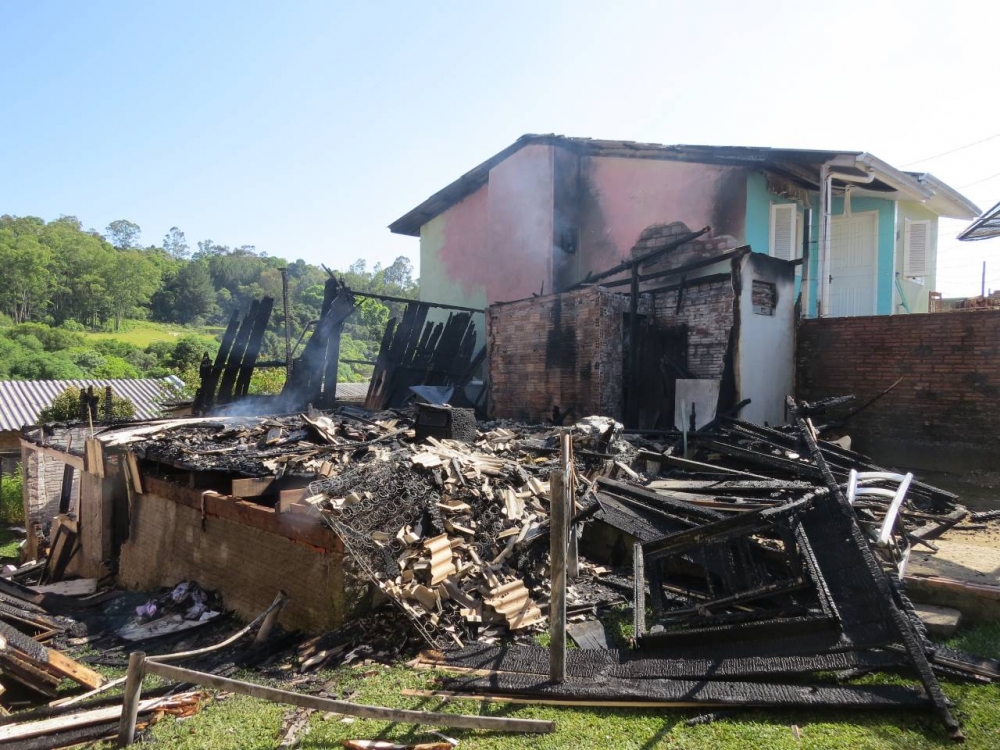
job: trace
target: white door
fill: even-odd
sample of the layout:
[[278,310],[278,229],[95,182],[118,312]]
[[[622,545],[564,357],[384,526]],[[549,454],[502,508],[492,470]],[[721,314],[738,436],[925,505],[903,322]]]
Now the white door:
[[875,304],[878,230],[878,211],[867,211],[833,218],[831,229],[830,316],[855,316],[874,315],[876,310]]

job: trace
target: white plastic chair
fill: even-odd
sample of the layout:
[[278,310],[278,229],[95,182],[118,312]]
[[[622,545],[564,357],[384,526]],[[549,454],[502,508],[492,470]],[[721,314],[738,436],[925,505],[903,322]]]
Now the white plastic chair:
[[[848,502],[853,505],[858,497],[871,496],[892,498],[890,504],[876,538],[877,546],[884,549],[892,546],[892,532],[913,477],[913,473],[901,474],[886,472],[859,472],[851,469],[847,489]],[[862,486],[860,483],[866,480],[882,480],[899,483],[895,490],[878,487]],[[909,556],[909,544],[906,544],[898,567],[899,575],[903,577]]]

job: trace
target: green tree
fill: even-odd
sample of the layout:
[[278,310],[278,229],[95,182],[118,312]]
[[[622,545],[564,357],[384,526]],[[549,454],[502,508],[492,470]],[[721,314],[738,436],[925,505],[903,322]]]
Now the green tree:
[[120,329],[123,318],[137,315],[139,308],[148,304],[152,296],[160,286],[160,276],[158,268],[141,251],[127,250],[119,253],[114,264],[108,270],[106,280],[109,305],[114,317],[114,326],[116,331]]
[[41,244],[32,224],[21,222],[20,232],[15,223],[0,226],[0,268],[4,269],[0,277],[0,309],[7,313],[16,324],[33,319],[44,312],[52,282],[51,270],[52,252]]
[[185,233],[176,227],[171,227],[165,236],[163,242],[163,248],[167,254],[176,259],[186,259],[190,253]]
[[173,279],[161,291],[154,295],[153,304],[161,320],[186,324],[202,320],[214,310],[216,291],[206,263],[199,261],[192,261],[185,264]]
[[128,220],[120,219],[111,222],[106,228],[109,240],[113,246],[119,250],[124,250],[136,247],[141,233],[141,228],[136,224]]

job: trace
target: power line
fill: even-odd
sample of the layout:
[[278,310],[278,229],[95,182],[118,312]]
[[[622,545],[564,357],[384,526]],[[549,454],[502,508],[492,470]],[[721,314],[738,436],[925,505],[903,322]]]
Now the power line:
[[976,181],[961,186],[957,189],[963,189],[975,185],[1000,177],[1000,172]]
[[987,142],[995,139],[1000,138],[1000,133],[997,133],[981,140],[967,144],[951,150],[926,157],[901,165],[903,167],[911,166],[911,165],[936,159],[940,157],[952,154]]

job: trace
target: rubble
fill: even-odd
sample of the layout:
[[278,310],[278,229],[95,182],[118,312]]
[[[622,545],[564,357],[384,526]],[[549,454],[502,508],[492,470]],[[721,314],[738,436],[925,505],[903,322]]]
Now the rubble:
[[[102,435],[102,450],[124,450],[135,483],[154,475],[197,478],[198,487],[273,508],[332,530],[343,544],[345,576],[374,588],[407,618],[393,618],[383,610],[298,645],[299,672],[372,658],[390,661],[412,654],[414,631],[424,643],[414,666],[455,672],[434,695],[464,694],[500,700],[635,706],[933,708],[953,737],[961,734],[937,678],[1000,679],[1000,664],[932,643],[902,584],[912,552],[934,553],[935,539],[962,522],[992,523],[994,514],[970,514],[953,493],[881,467],[838,442],[822,440],[826,413],[841,400],[816,404],[788,403],[795,424],[770,428],[722,415],[699,429],[630,432],[612,419],[591,416],[568,428],[492,421],[452,439],[419,429],[410,412],[313,411],[267,417],[215,416],[119,428]],[[192,583],[140,603],[139,620],[116,632],[125,639],[172,633],[212,620],[223,607]],[[55,628],[54,615],[70,598],[49,588],[34,590],[9,582],[0,586],[0,622],[32,626],[34,636]],[[564,600],[566,629],[580,648],[565,653],[564,674],[553,680],[551,649],[539,647],[534,638],[559,623]],[[848,684],[829,675],[892,669],[914,676],[921,686]],[[569,528],[565,592],[555,575],[559,522],[552,509],[565,492]],[[633,629],[628,641],[605,626],[610,608],[630,604]],[[452,425],[448,406],[416,407],[436,430]],[[51,566],[34,566],[35,574],[51,576]]]

